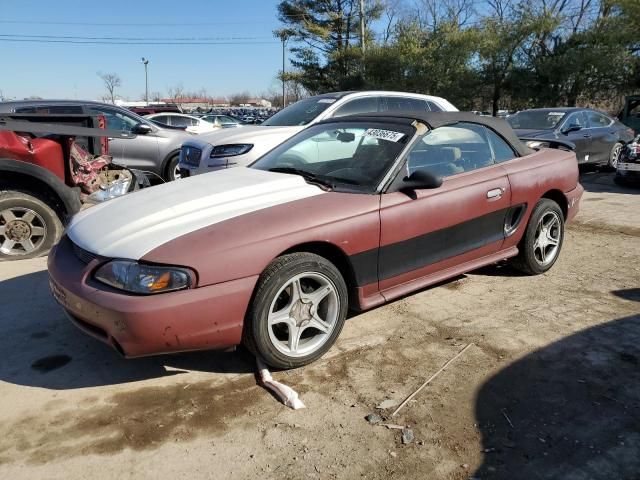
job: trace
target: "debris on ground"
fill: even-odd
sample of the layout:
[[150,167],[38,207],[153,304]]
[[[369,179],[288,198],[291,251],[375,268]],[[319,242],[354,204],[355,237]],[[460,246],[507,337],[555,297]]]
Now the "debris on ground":
[[376,408],[379,409],[383,410],[384,409],[388,409],[394,407],[398,405],[398,401],[396,400],[390,399],[386,399],[377,405]]
[[408,428],[404,428],[403,430],[402,428],[402,435],[401,439],[403,444],[409,444],[413,442],[414,440],[414,434],[412,430]]
[[392,413],[391,417],[393,417],[407,404],[425,387],[433,380],[443,371],[454,361],[459,357],[468,349],[475,344],[469,343],[468,345],[464,347],[461,351],[449,360],[435,373],[401,403],[396,410]]
[[371,424],[377,424],[383,421],[382,417],[374,413],[370,414],[368,414],[365,418],[366,421]]
[[266,365],[258,358],[256,358],[256,365],[257,363],[259,381],[262,386],[272,391],[276,396],[284,405],[293,409],[298,409],[305,408],[304,403],[300,400],[296,391],[286,385],[274,380],[273,379]]

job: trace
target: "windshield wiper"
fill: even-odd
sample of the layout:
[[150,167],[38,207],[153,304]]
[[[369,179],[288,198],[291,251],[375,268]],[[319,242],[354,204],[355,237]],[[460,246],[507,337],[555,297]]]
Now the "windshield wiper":
[[335,186],[332,182],[325,178],[320,177],[315,174],[302,170],[292,167],[274,167],[269,169],[267,171],[281,173],[296,174],[302,176],[306,180],[311,183],[315,183],[325,187],[332,190]]

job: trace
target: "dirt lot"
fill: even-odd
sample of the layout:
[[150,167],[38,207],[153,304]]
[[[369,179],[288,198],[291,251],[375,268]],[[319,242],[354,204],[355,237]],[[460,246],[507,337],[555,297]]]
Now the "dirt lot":
[[[255,383],[252,359],[244,352],[191,354],[125,361],[105,346],[75,330],[49,296],[44,259],[0,265],[0,479],[172,478],[312,478],[547,479],[638,479],[640,467],[640,191],[615,188],[608,174],[594,172],[582,175],[586,191],[578,221],[569,227],[560,259],[547,275],[523,278],[506,265],[485,268],[350,319],[338,343],[324,360],[298,370],[273,375],[299,391],[307,409],[289,411]],[[400,431],[368,424],[363,418],[374,411],[387,418],[392,410],[375,410],[384,399],[400,401],[468,343],[474,344],[390,422],[410,426],[416,440],[403,446]]]

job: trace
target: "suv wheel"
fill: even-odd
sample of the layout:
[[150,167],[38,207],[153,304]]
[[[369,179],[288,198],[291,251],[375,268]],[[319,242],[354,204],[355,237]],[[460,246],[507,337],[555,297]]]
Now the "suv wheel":
[[60,239],[63,229],[62,224],[55,211],[48,205],[36,197],[22,192],[8,191],[0,193],[0,261],[34,258],[46,254],[55,243]]
[[179,159],[179,155],[177,154],[171,157],[167,163],[165,175],[165,179],[168,181],[173,181],[181,178],[180,171],[178,167]]
[[348,303],[347,287],[341,274],[333,264],[324,258],[310,253],[295,253],[280,257],[273,261],[261,275],[245,324],[244,343],[254,353],[262,358],[268,365],[278,368],[295,368],[309,363],[321,357],[334,343],[341,331],[347,315]]

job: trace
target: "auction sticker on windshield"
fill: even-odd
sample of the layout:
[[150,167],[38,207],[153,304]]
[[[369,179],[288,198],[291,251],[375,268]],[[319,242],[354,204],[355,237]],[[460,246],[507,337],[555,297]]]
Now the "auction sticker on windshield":
[[379,139],[395,142],[397,142],[404,137],[404,133],[387,130],[379,129],[367,129],[364,136],[373,137]]

